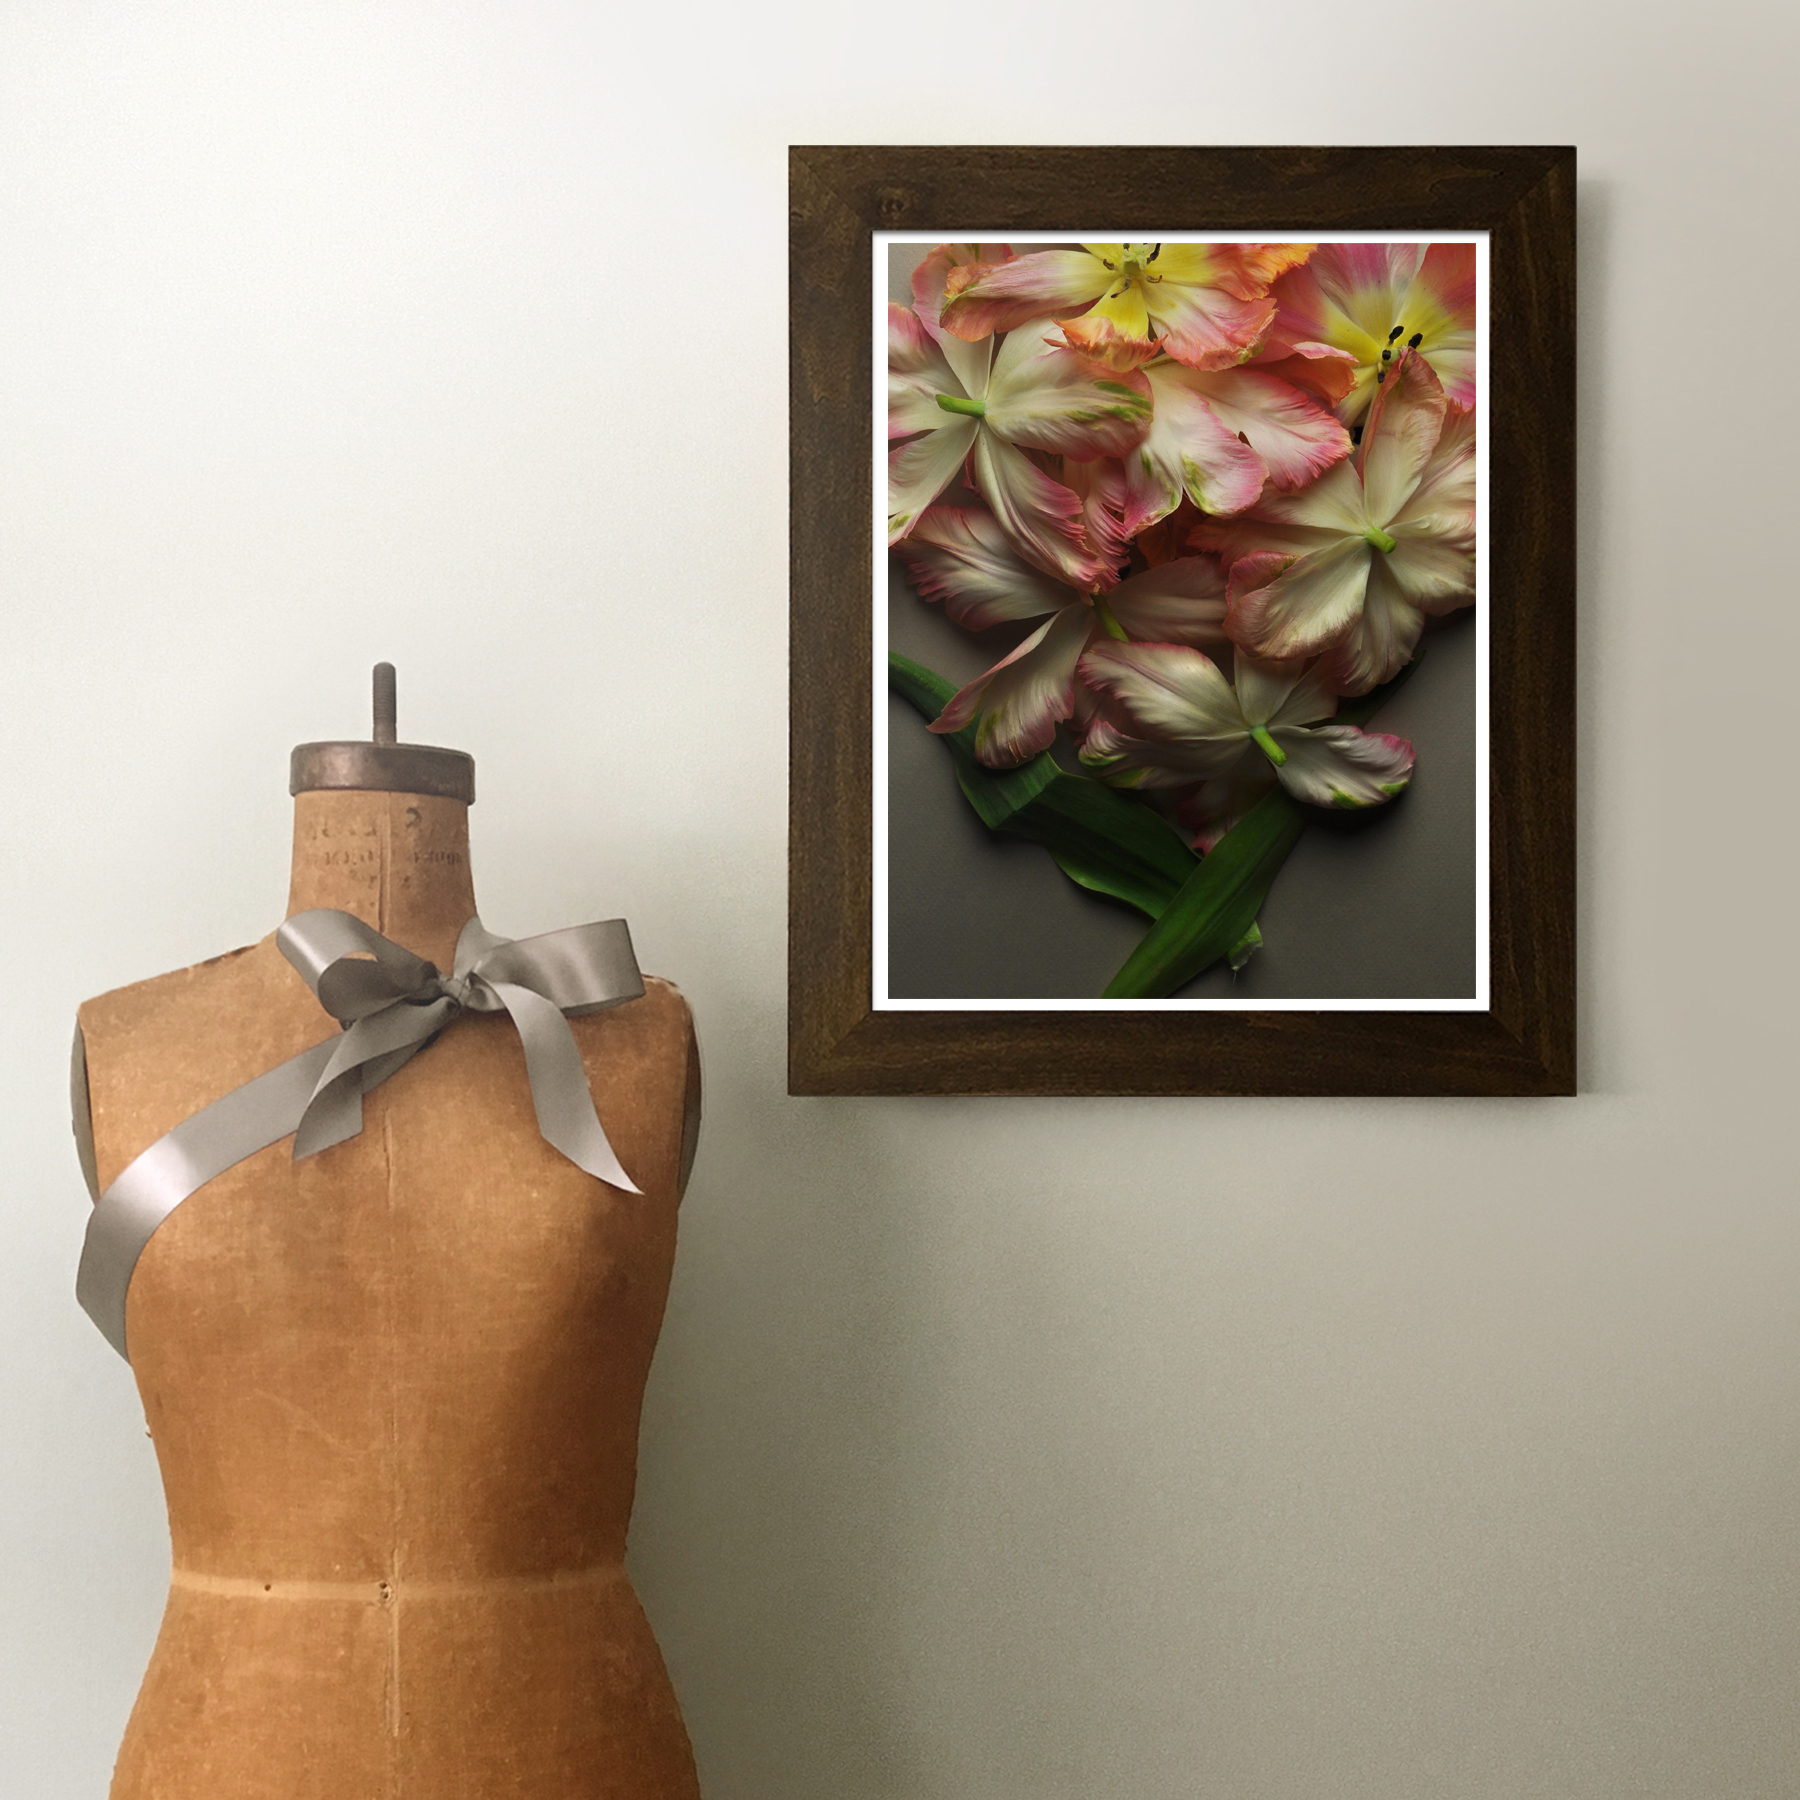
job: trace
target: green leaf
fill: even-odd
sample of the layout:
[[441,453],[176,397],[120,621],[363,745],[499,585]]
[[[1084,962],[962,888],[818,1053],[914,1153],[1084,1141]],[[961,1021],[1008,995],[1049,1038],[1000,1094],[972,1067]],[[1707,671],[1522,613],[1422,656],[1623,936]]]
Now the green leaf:
[[1255,923],[1269,888],[1305,827],[1301,808],[1278,786],[1261,799],[1201,862],[1103,992],[1103,998],[1166,998],[1221,958],[1241,948]]
[[1228,964],[1234,973],[1240,971],[1263,944],[1263,938],[1258,924],[1253,922],[1247,933],[1227,953]]
[[[1166,998],[1224,956],[1238,969],[1262,942],[1256,919],[1272,883],[1305,827],[1304,811],[1280,788],[1274,789],[1200,861],[1175,829],[1146,804],[1094,780],[1068,774],[1046,752],[1018,770],[993,770],[978,762],[973,725],[942,737],[953,756],[962,791],[985,824],[1044,845],[1067,875],[1082,886],[1132,904],[1154,924],[1104,992],[1103,998]],[[937,718],[957,688],[942,676],[896,653],[889,653],[890,684],[929,721]],[[1423,655],[1423,646],[1392,680],[1339,708],[1333,722],[1362,726],[1410,679]]]
[[[974,726],[941,737],[951,752],[962,791],[984,824],[1045,846],[1068,877],[1088,889],[1125,901],[1154,921],[1200,863],[1177,830],[1146,804],[1095,781],[1063,771],[1047,751],[1017,770],[994,770],[978,762]],[[935,720],[956,690],[948,680],[896,653],[889,653],[890,685],[929,721]]]
[[1154,920],[1165,909],[1199,861],[1177,831],[1147,805],[1091,779],[1062,772],[1004,828],[1046,846],[1066,875],[1083,887],[1121,899]]

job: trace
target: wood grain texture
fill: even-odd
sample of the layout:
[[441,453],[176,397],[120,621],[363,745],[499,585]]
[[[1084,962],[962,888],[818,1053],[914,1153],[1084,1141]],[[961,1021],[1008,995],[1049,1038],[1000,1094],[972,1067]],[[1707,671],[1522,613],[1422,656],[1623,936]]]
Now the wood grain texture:
[[[1574,1092],[1575,150],[1566,147],[1422,148],[886,147],[795,147],[790,154],[791,651],[789,1091],[798,1094],[1565,1094]],[[1490,735],[1490,1010],[1486,1013],[1325,1012],[1091,1013],[873,1012],[871,998],[870,394],[872,232],[921,228],[955,237],[1051,236],[1101,221],[1122,231],[1486,231],[1490,233],[1489,481]]]

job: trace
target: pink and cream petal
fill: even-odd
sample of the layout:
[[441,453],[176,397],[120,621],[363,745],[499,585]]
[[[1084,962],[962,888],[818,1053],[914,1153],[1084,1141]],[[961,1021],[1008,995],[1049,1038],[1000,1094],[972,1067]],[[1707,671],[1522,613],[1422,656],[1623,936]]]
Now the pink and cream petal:
[[1211,659],[1196,649],[1179,645],[1098,640],[1081,660],[1080,678],[1101,695],[1107,712],[1128,735],[1182,747],[1182,764],[1205,774],[1222,765],[1218,748],[1234,746],[1249,733],[1232,687]]
[[1262,459],[1217,416],[1205,396],[1184,382],[1180,366],[1163,362],[1145,373],[1154,399],[1154,413],[1142,443],[1124,460],[1129,502],[1125,515],[1126,529],[1133,535],[1175,509],[1184,494],[1204,511],[1215,516],[1233,515],[1255,504],[1263,489],[1266,472]]
[[948,617],[973,632],[1056,612],[1080,599],[1077,593],[1020,559],[994,516],[985,508],[936,505],[925,510],[910,534],[896,548],[918,593],[928,601],[941,602]]
[[1377,557],[1402,597],[1413,606],[1440,614],[1472,602],[1474,590],[1474,535],[1472,518],[1430,517],[1396,521],[1390,529],[1396,546],[1391,554]]
[[1475,371],[1477,284],[1476,246],[1466,243],[1434,243],[1427,247],[1396,319],[1404,319],[1408,337],[1417,332],[1423,339],[1421,351],[1436,372],[1450,398],[1458,405],[1471,406],[1475,399]]
[[938,429],[920,435],[890,451],[888,459],[888,543],[892,545],[904,536],[948,484],[956,478],[978,437],[975,420],[944,415],[946,423]]
[[1365,511],[1372,524],[1384,526],[1400,514],[1417,489],[1443,430],[1448,404],[1440,382],[1425,361],[1414,351],[1404,349],[1392,364],[1372,406],[1357,460],[1363,482]]
[[1383,558],[1375,557],[1362,611],[1352,628],[1323,658],[1323,677],[1341,695],[1360,695],[1396,676],[1414,654],[1423,627],[1423,614],[1401,594]]
[[[1302,490],[1289,494],[1267,487],[1250,516],[1232,529],[1251,534],[1269,527],[1308,528],[1331,537],[1362,534],[1369,522],[1365,509],[1363,488],[1354,460],[1346,458]],[[1323,538],[1306,540],[1317,544]]]
[[1121,329],[1110,316],[1098,316],[1091,313],[1078,319],[1063,321],[1061,327],[1065,341],[1074,352],[1113,370],[1123,372],[1143,366],[1162,354],[1162,344],[1147,335],[1133,335]]
[[1145,767],[1137,753],[1142,748],[1139,741],[1128,737],[1099,709],[1102,703],[1094,690],[1078,677],[1075,698],[1076,716],[1086,715],[1079,755],[1083,767],[1116,785],[1133,787],[1142,781]]
[[1413,495],[1397,518],[1404,519],[1433,514],[1467,517],[1472,532],[1476,495],[1476,444],[1473,409],[1449,405],[1440,436]]
[[1236,644],[1265,659],[1281,659],[1312,655],[1337,642],[1353,627],[1362,610],[1373,549],[1360,538],[1341,538],[1334,544],[1292,560],[1250,557],[1232,564],[1226,630]]
[[1130,576],[1105,598],[1107,608],[1121,628],[1138,641],[1183,644],[1199,648],[1223,648],[1228,643],[1223,630],[1227,586],[1217,560],[1203,555],[1173,560]]
[[1306,343],[1283,347],[1279,355],[1266,343],[1247,366],[1297,387],[1327,409],[1334,411],[1350,391],[1356,377],[1357,361],[1349,352],[1316,343]]
[[1333,717],[1338,708],[1338,694],[1330,679],[1327,657],[1310,662],[1276,710],[1266,721],[1272,732],[1281,728],[1319,724]]
[[999,436],[1021,446],[1083,460],[1124,455],[1142,441],[1151,420],[1152,400],[1148,380],[1139,372],[1117,372],[1080,357],[1062,345],[1046,346],[1034,331],[1022,330],[1008,335],[999,349],[985,395],[986,423]]
[[945,415],[935,402],[938,392],[961,395],[962,389],[934,339],[913,312],[891,303],[888,310],[888,437],[892,439],[936,428],[945,423]]
[[[1410,289],[1424,256],[1425,246],[1418,243],[1353,242],[1322,245],[1306,267],[1314,274],[1327,305],[1327,323],[1335,312],[1340,332],[1344,324],[1352,326],[1378,347],[1385,344],[1392,325],[1404,322],[1399,307]],[[1343,341],[1333,333],[1329,341]]]
[[1230,271],[1218,277],[1220,285],[1229,285],[1243,297],[1259,297],[1281,275],[1308,262],[1318,246],[1309,242],[1276,242],[1212,246],[1215,254]]
[[1289,492],[1305,487],[1348,456],[1351,447],[1348,431],[1332,414],[1291,385],[1263,371],[1243,367],[1209,372],[1184,371],[1184,379],[1207,401],[1216,417],[1234,436],[1240,434],[1266,465],[1269,478],[1278,489]]
[[1340,725],[1328,725],[1311,730],[1291,730],[1274,734],[1287,759],[1275,772],[1283,787],[1295,798],[1314,805],[1353,809],[1384,804],[1407,787],[1414,768],[1414,750],[1407,740]]
[[1020,327],[1035,319],[1061,319],[1081,311],[1106,292],[1109,278],[1099,259],[1084,250],[1053,250],[1021,256],[1002,264],[985,263],[952,270],[940,321],[944,331],[970,342]]
[[1072,490],[1048,476],[1022,452],[988,429],[977,431],[969,461],[971,479],[1018,552],[1030,562],[1083,592],[1110,581],[1113,572],[1089,546],[1083,529],[1084,503]]
[[1095,623],[1091,609],[1079,602],[1061,610],[1029,636],[1016,650],[954,695],[930,730],[952,732],[975,720],[977,759],[991,767],[1016,767],[1050,746],[1058,723],[1071,716],[1076,667]]
[[1262,555],[1274,555],[1288,560],[1339,543],[1348,535],[1356,535],[1343,529],[1275,523],[1262,518],[1262,507],[1275,490],[1265,489],[1264,499],[1254,511],[1228,519],[1199,518],[1188,538],[1190,547],[1217,553],[1228,572],[1245,558]]
[[1246,359],[1275,314],[1275,302],[1269,298],[1241,299],[1219,288],[1187,286],[1168,281],[1146,293],[1150,316],[1157,329],[1160,347],[1182,364],[1199,369],[1229,368]]
[[1125,562],[1132,541],[1123,521],[1129,502],[1124,466],[1116,459],[1075,460],[1063,459],[1062,482],[1080,497],[1082,505],[1082,526],[1089,545],[1107,567],[1107,578],[1099,584],[1104,591],[1116,582],[1118,568]]
[[1135,738],[1111,728],[1102,721],[1090,729],[1078,757],[1083,768],[1114,786],[1154,791],[1184,788],[1209,781],[1241,754],[1240,745],[1211,742],[1197,743]]
[[1466,407],[1473,405],[1476,397],[1476,354],[1471,331],[1466,347],[1461,343],[1461,333],[1454,342],[1433,346],[1428,340],[1421,351],[1439,377],[1447,396],[1454,404]]
[[928,333],[933,337],[967,397],[978,398],[984,393],[993,349],[989,342],[968,343],[942,328],[940,317],[946,283],[953,272],[974,260],[975,246],[966,244],[939,245],[914,271],[912,282],[915,311]]
[[1359,360],[1349,346],[1331,342],[1332,328],[1338,316],[1320,282],[1321,270],[1335,247],[1323,244],[1306,263],[1284,273],[1270,288],[1278,309],[1260,353],[1270,357],[1286,356],[1304,346],[1318,347],[1327,345]]
[[887,436],[890,441],[936,429],[945,423],[945,413],[936,403],[937,392],[957,393],[958,387],[946,372],[942,386],[928,385],[920,380],[890,373],[888,379],[888,417]]
[[1234,684],[1240,710],[1247,724],[1266,726],[1284,707],[1308,666],[1303,660],[1293,659],[1282,661],[1261,659],[1241,650],[1233,659]]
[[908,376],[924,375],[944,386],[951,374],[936,337],[913,311],[890,301],[888,308],[888,368],[890,373]]

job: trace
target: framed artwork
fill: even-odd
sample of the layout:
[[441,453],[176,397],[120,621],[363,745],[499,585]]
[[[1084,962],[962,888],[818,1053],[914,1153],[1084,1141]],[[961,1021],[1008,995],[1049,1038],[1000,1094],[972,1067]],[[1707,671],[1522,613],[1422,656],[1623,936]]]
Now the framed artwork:
[[791,538],[790,1091],[802,1094],[1556,1094],[1574,1092],[1574,151],[1564,148],[1421,149],[804,147],[791,151]]

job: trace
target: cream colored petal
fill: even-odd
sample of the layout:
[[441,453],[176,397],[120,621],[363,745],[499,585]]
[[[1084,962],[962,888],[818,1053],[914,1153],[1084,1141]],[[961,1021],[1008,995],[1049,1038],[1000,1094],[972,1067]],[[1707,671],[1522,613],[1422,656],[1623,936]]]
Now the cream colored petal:
[[1233,641],[1261,658],[1278,659],[1314,655],[1338,641],[1352,628],[1362,609],[1373,550],[1360,539],[1346,539],[1284,565],[1279,558],[1246,558],[1233,565],[1226,628]]
[[1218,762],[1222,747],[1234,746],[1250,733],[1230,683],[1207,655],[1186,646],[1096,641],[1081,662],[1081,679],[1102,695],[1106,712],[1120,728],[1136,738],[1155,741],[1180,750],[1179,766],[1208,770]]
[[888,460],[888,543],[892,545],[905,535],[940,492],[956,477],[977,437],[976,420],[945,415],[945,425],[918,436],[890,452]]
[[1195,556],[1177,559],[1130,576],[1106,597],[1106,606],[1122,629],[1139,642],[1178,643],[1203,648],[1224,648],[1227,643],[1222,624],[1226,606],[1226,585],[1220,566],[1214,557]]
[[1323,658],[1324,679],[1343,695],[1360,695],[1397,675],[1416,649],[1423,624],[1422,611],[1408,602],[1395,583],[1384,558],[1376,556],[1370,574],[1362,610],[1349,631]]
[[1302,659],[1274,660],[1261,659],[1241,649],[1233,659],[1234,684],[1240,709],[1245,720],[1251,725],[1267,725],[1283,708],[1303,674],[1307,664]]
[[1413,351],[1404,349],[1391,365],[1374,401],[1357,460],[1363,480],[1365,505],[1370,523],[1384,527],[1399,515],[1417,489],[1443,429],[1448,405],[1441,385],[1427,363]]
[[1287,759],[1275,772],[1280,782],[1295,798],[1314,805],[1353,810],[1385,803],[1406,788],[1414,770],[1414,750],[1407,740],[1340,725],[1328,725],[1312,730],[1292,729],[1274,734]]
[[921,597],[943,604],[946,614],[964,628],[976,632],[1003,623],[1043,617],[1075,602],[1081,596],[1022,560],[990,511],[982,506],[955,507],[936,505],[928,507],[896,549]]
[[975,720],[977,759],[992,767],[1016,767],[1050,746],[1057,723],[1071,716],[1076,664],[1095,626],[1095,615],[1089,606],[1076,601],[1044,623],[1003,660],[954,695],[931,730],[952,732]]
[[1029,561],[1084,592],[1111,581],[1113,572],[1087,541],[1081,497],[1047,475],[1021,451],[984,428],[977,432],[969,460],[972,481],[1019,552]]

